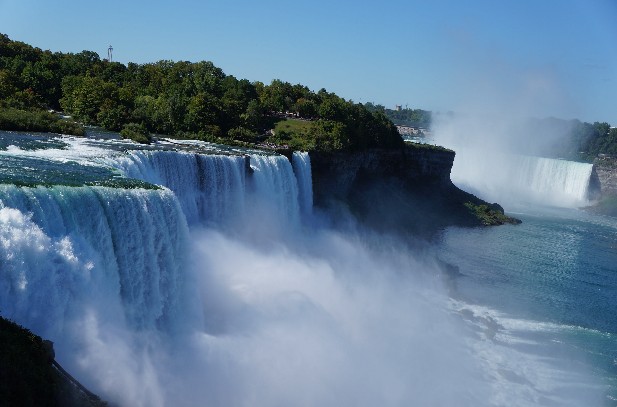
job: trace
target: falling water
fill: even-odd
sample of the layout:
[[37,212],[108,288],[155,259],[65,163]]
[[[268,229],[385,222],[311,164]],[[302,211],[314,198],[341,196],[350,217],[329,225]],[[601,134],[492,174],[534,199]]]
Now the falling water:
[[466,150],[457,151],[451,177],[454,182],[493,202],[499,202],[506,207],[512,202],[526,202],[563,207],[579,207],[589,204],[589,189],[593,166],[589,164],[564,160],[525,156],[510,155],[498,153],[479,153]]

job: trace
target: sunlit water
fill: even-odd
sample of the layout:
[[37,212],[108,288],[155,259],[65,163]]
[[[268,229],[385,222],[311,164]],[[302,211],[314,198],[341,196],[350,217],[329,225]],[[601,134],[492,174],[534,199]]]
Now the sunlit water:
[[[126,406],[346,405],[549,406],[613,405],[615,348],[614,285],[615,222],[574,211],[521,214],[523,225],[484,229],[448,229],[430,252],[459,267],[460,274],[445,274],[431,255],[410,252],[405,243],[351,226],[343,232],[330,227],[328,215],[311,212],[310,158],[304,153],[294,153],[293,166],[285,157],[195,142],[166,142],[150,149],[115,140],[49,139],[31,140],[14,133],[1,133],[6,147],[0,147],[0,171],[6,184],[0,186],[0,312],[55,342],[57,359],[81,381],[104,398]],[[28,172],[17,172],[19,159],[28,163]]]
[[[476,322],[487,325],[496,346],[513,346],[544,358],[560,370],[575,372],[588,371],[597,385],[604,386],[606,398],[603,405],[616,405],[617,389],[617,262],[617,219],[593,215],[579,210],[569,209],[528,208],[513,214],[524,222],[520,225],[509,225],[496,228],[468,229],[451,228],[443,234],[440,252],[443,259],[459,266],[460,275],[453,280],[453,296],[463,303],[459,306]],[[577,380],[562,390],[566,392],[583,392],[588,384]],[[544,379],[551,379],[550,375],[531,382],[539,386]],[[533,369],[531,364],[524,369]]]

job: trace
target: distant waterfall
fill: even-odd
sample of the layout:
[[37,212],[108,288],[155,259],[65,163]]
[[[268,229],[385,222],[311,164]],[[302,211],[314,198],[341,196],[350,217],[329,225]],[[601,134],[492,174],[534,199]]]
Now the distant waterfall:
[[451,177],[454,182],[486,199],[499,202],[506,206],[512,202],[529,202],[562,207],[580,207],[588,204],[590,199],[590,182],[594,165],[564,160],[527,156],[521,156],[496,153],[481,154],[463,149],[457,151]]
[[0,188],[0,309],[4,315],[8,316],[40,333],[54,338],[56,333],[49,330],[62,331],[65,322],[88,311],[82,307],[86,302],[96,309],[100,320],[123,321],[134,329],[169,329],[177,320],[176,313],[188,313],[181,305],[183,291],[182,254],[189,232],[177,200],[169,190],[127,190],[97,187],[83,187],[21,188],[4,184]]
[[521,169],[518,172],[518,179],[513,180],[517,186],[526,187],[538,194],[545,194],[563,197],[566,200],[570,199],[575,202],[585,203],[588,199],[588,191],[593,165],[589,164],[569,161],[535,157],[520,157],[516,165]]
[[292,156],[292,165],[298,182],[299,194],[299,203],[302,214],[306,215],[311,213],[313,205],[312,184],[311,164],[309,154],[305,152],[294,152]]

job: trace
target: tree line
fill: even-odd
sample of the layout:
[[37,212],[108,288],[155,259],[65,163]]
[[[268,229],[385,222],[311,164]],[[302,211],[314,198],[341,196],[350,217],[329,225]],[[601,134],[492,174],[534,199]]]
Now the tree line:
[[397,148],[403,146],[403,142],[395,127],[383,111],[369,109],[361,104],[353,103],[323,89],[315,92],[300,84],[295,85],[276,79],[267,85],[227,75],[211,62],[161,61],[143,64],[111,62],[100,58],[96,52],[65,53],[42,50],[0,34],[0,109],[25,112],[37,112],[48,109],[61,110],[83,124],[100,126],[147,142],[150,134],[159,134],[171,137],[200,139],[204,141],[253,143],[267,141],[269,131],[276,122],[284,119],[284,113],[312,122],[308,132],[290,148],[353,150],[375,147]]
[[[531,119],[525,129],[528,134],[520,134],[520,145],[533,147],[534,143],[542,146],[539,153],[549,157],[563,158],[573,160],[591,162],[601,154],[617,157],[617,129],[606,122],[599,122],[589,123],[578,120],[566,120],[554,118],[545,118],[541,119]],[[548,141],[543,144],[543,140]]]
[[617,157],[617,128],[611,127],[609,123],[605,122],[595,122],[592,124],[575,120],[572,124],[572,129],[569,135],[570,139],[570,151],[577,152],[581,155],[583,159],[591,160],[600,154],[604,154]]
[[368,102],[364,106],[371,112],[379,111],[384,113],[391,121],[397,125],[409,126],[412,127],[429,129],[432,121],[432,112],[427,110],[419,109],[402,108],[396,109],[389,109],[382,105]]

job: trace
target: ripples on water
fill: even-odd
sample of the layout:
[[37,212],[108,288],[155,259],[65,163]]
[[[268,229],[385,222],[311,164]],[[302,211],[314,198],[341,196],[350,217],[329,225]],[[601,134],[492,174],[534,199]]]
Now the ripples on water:
[[441,255],[444,259],[458,265],[462,276],[455,281],[454,296],[473,309],[479,307],[478,315],[488,315],[500,327],[494,335],[512,343],[515,347],[541,356],[557,352],[575,362],[569,369],[589,369],[607,385],[607,405],[611,405],[610,400],[617,396],[617,292],[617,252],[614,245],[617,240],[617,221],[613,218],[594,215],[579,210],[530,208],[515,215],[523,220],[522,225],[483,229],[450,229],[442,235]]

